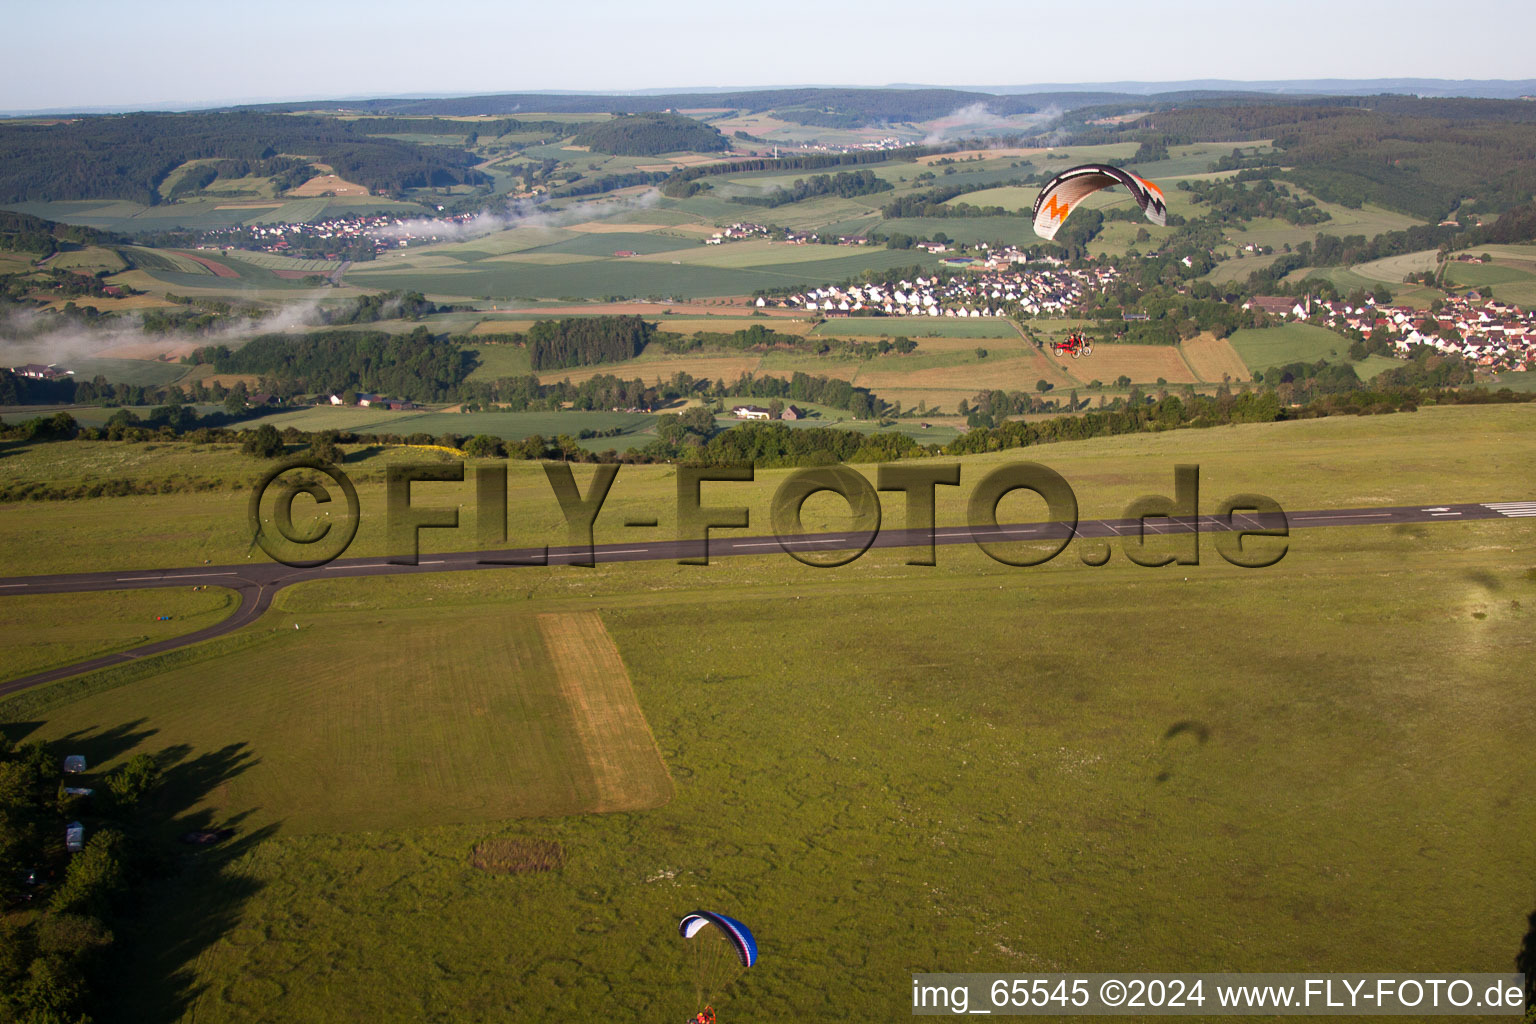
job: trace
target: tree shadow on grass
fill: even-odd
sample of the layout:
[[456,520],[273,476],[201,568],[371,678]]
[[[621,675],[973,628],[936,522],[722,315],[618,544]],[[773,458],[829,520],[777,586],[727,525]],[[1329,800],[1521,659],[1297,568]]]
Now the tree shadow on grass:
[[106,729],[95,727],[75,730],[49,742],[49,746],[61,757],[78,754],[85,756],[88,770],[94,772],[96,766],[109,762],[139,748],[159,731],[147,726],[148,718],[141,718]]
[[1528,919],[1529,927],[1515,961],[1516,970],[1525,976],[1525,990],[1526,1008],[1528,1012],[1536,1005],[1536,911],[1532,911]]
[[[162,781],[129,828],[145,860],[145,874],[112,927],[116,939],[94,983],[95,1018],[103,1024],[122,1022],[167,1023],[185,1018],[203,991],[194,969],[201,955],[237,926],[243,907],[263,885],[239,871],[237,866],[256,846],[279,833],[281,822],[245,827],[259,807],[230,811],[207,805],[232,780],[261,762],[243,741],[200,753],[184,743],[155,749],[146,742],[157,732],[139,719],[110,729],[78,731],[53,744],[54,752],[85,752],[92,765],[140,753],[152,753],[161,769]],[[182,841],[191,832],[227,832],[225,838],[204,846]]]

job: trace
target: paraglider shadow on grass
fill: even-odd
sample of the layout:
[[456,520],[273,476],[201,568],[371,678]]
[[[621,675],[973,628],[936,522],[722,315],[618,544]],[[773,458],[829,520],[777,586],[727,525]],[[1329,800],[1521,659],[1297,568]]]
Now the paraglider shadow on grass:
[[[1198,745],[1204,745],[1209,739],[1211,732],[1210,728],[1205,723],[1195,720],[1187,719],[1173,723],[1165,732],[1163,736],[1163,742],[1167,744],[1182,735],[1189,735],[1193,736]],[[1157,783],[1165,783],[1172,778],[1172,769],[1165,768],[1154,778]]]

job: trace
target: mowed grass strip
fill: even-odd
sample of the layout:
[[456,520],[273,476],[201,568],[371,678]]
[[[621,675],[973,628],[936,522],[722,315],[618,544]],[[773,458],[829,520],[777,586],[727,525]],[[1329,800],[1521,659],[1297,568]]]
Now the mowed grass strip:
[[[35,739],[64,738],[105,771],[122,756],[183,746],[195,755],[238,750],[249,756],[247,768],[189,808],[211,820],[240,819],[243,829],[276,825],[284,835],[409,827],[591,811],[600,803],[594,777],[534,616],[500,606],[445,614],[428,606],[395,611],[271,612],[252,628],[271,637],[253,649],[180,667],[60,709]],[[131,749],[112,739],[127,733],[144,737]]]
[[635,695],[630,677],[609,634],[595,610],[539,614],[538,622],[559,691],[570,710],[596,789],[593,811],[641,810],[657,807],[671,799],[671,784]]

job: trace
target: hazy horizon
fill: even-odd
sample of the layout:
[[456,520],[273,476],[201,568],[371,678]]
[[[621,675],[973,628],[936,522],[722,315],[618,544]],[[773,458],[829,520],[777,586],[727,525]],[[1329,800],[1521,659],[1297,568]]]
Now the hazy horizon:
[[[486,0],[468,0],[452,9],[452,23],[424,22],[420,7],[396,0],[363,4],[348,0],[320,7],[284,0],[233,10],[179,0],[132,8],[85,0],[70,23],[67,47],[17,47],[0,106],[10,113],[140,109],[190,109],[246,103],[399,96],[448,96],[525,92],[623,93],[783,87],[786,82],[836,81],[842,86],[882,88],[896,81],[984,91],[1019,87],[975,82],[1107,83],[1252,82],[1425,78],[1446,81],[1524,81],[1533,75],[1526,41],[1536,34],[1536,4],[1495,3],[1479,9],[1500,31],[1478,34],[1476,44],[1447,43],[1444,34],[1425,28],[1447,16],[1442,4],[1398,3],[1388,16],[1376,6],[1304,0],[1264,16],[1208,0],[1153,14],[1142,4],[1108,0],[1062,25],[1051,7],[982,0],[948,22],[934,22],[931,8],[911,0],[891,0],[866,16],[793,0],[767,18],[686,0],[658,14],[599,0],[573,25],[560,9],[515,10]],[[49,40],[58,32],[57,14],[45,6],[27,5],[9,13],[13,39]],[[840,46],[842,40],[880,45]]]

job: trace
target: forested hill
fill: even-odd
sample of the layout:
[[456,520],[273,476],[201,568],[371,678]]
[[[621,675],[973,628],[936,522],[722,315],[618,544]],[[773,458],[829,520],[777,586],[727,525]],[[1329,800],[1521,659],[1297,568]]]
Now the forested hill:
[[[723,92],[638,95],[552,94],[508,94],[425,99],[386,99],[269,104],[248,109],[267,111],[298,111],[321,108],[405,115],[464,116],[478,114],[514,115],[521,111],[557,113],[638,113],[707,108],[733,108],[758,111],[780,108],[812,107],[862,114],[869,121],[917,121],[931,119],[977,103],[1015,103],[1024,98],[952,89],[793,88]],[[1118,98],[1113,94],[1095,94],[1090,102],[1106,102]]]
[[84,245],[101,244],[115,244],[127,241],[121,237],[86,227],[62,224],[19,212],[0,210],[0,250],[8,250],[35,253],[46,255],[58,250],[60,242]]
[[330,165],[339,176],[383,193],[407,188],[480,183],[489,179],[473,168],[475,156],[457,148],[369,137],[348,123],[336,119],[241,112],[237,113],[153,114],[82,118],[57,124],[0,124],[0,203],[105,198],[127,199],[151,206],[161,201],[157,188],[172,171],[191,159],[262,161],[283,154],[303,156]]
[[730,144],[717,129],[689,117],[662,113],[646,113],[618,117],[586,126],[571,140],[574,145],[586,146],[597,152],[619,155],[655,155],[672,152],[706,152],[727,150]]
[[[1216,168],[1295,182],[1319,198],[1354,207],[1370,202],[1426,220],[1441,220],[1452,213],[1495,214],[1532,200],[1536,183],[1529,170],[1536,155],[1536,103],[1513,100],[1380,97],[1267,98],[1241,104],[1191,103],[1175,109],[1157,110],[1130,121],[1106,125],[1104,115],[1120,110],[1116,105],[1072,112],[1062,126],[1074,144],[1134,141],[1163,147],[1191,142],[1272,139],[1277,150],[1270,158],[1250,158]],[[1155,175],[1155,163],[1145,169]]]

